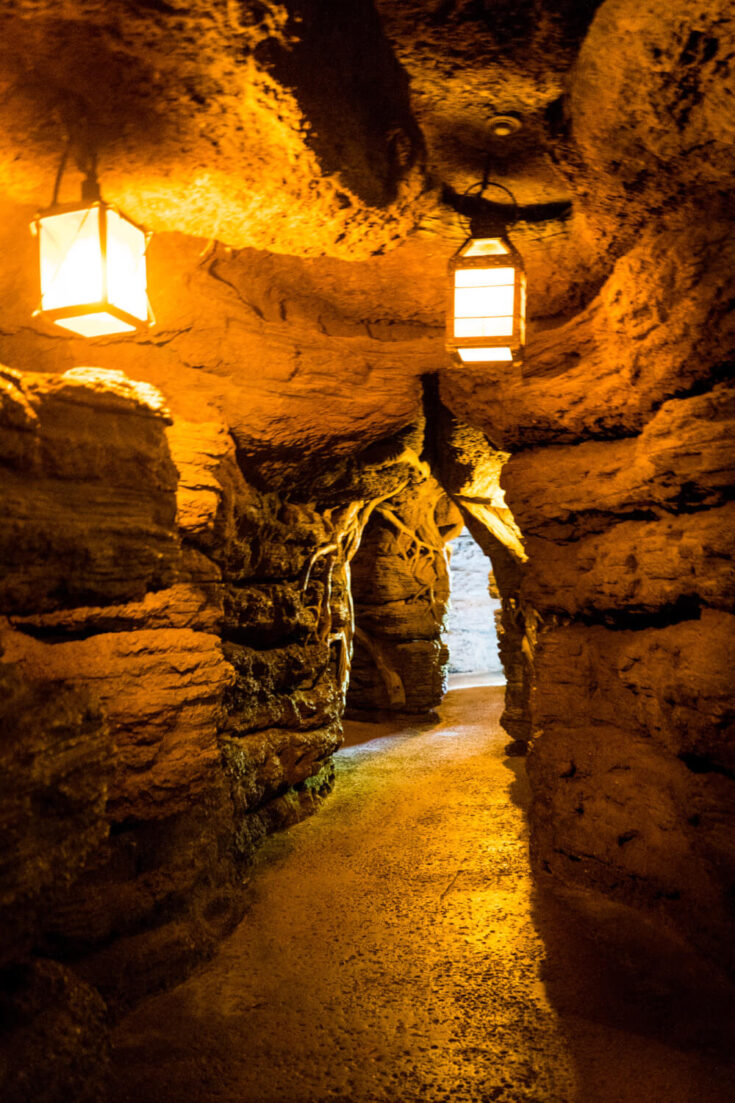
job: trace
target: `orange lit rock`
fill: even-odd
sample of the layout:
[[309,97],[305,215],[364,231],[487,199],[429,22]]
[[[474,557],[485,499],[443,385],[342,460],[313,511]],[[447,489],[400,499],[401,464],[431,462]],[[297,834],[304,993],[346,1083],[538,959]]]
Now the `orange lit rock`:
[[29,678],[83,683],[101,705],[114,733],[116,770],[108,796],[110,813],[119,818],[169,815],[184,808],[192,796],[206,783],[219,754],[216,736],[222,692],[233,676],[223,659],[218,637],[212,634],[170,627],[94,635],[90,639],[50,644],[28,638],[16,631],[1,637],[5,661],[18,663]]
[[564,615],[612,618],[637,614],[655,614],[660,608],[694,607],[699,603],[730,610],[735,604],[735,564],[732,557],[735,508],[731,502],[717,508],[651,521],[623,521],[600,533],[556,542],[542,535],[527,537],[526,548],[535,568],[523,582],[524,598],[544,614],[553,613]]
[[141,599],[146,590],[162,587],[175,579],[181,554],[175,530],[175,470],[169,457],[164,431],[168,420],[160,394],[144,384],[134,385],[120,373],[77,368],[60,376],[34,376],[23,379],[16,373],[5,372],[7,413],[0,427],[5,464],[0,494],[5,521],[0,537],[5,568],[2,587],[4,612],[43,610],[107,600]]
[[445,545],[462,527],[460,515],[435,478],[425,469],[414,469],[408,484],[389,500],[377,503],[352,566],[352,590],[355,602],[356,637],[347,706],[354,711],[427,712],[437,705],[445,691],[448,651],[441,638],[449,592],[448,556]]
[[689,511],[720,506],[727,500],[735,471],[735,457],[730,446],[735,415],[735,393],[730,385],[721,384],[703,395],[666,402],[653,417],[640,436],[609,442],[590,441],[577,445],[531,449],[511,458],[502,475],[508,503],[523,531],[560,536],[604,530],[610,524],[633,515],[645,520],[677,510]]
[[718,373],[717,365],[735,340],[735,323],[727,294],[723,294],[735,261],[730,223],[720,219],[699,224],[697,208],[689,208],[670,219],[663,232],[647,228],[631,251],[620,259],[599,294],[586,309],[558,326],[530,333],[525,362],[521,370],[492,367],[482,373],[457,369],[442,375],[442,398],[456,413],[484,430],[496,447],[510,449],[541,443],[574,442],[591,438],[613,438],[639,432],[663,401],[695,390]]
[[599,230],[613,239],[630,241],[631,233],[649,219],[648,211],[678,207],[686,194],[698,196],[726,185],[732,174],[735,121],[732,108],[733,72],[728,60],[735,42],[735,25],[729,0],[672,0],[664,9],[654,0],[607,0],[598,10],[582,46],[572,76],[569,99],[575,153],[569,178],[595,216]]
[[[83,164],[95,150],[107,198],[156,231],[177,230],[239,246],[249,245],[306,255],[368,255],[406,233],[415,222],[424,180],[420,165],[421,139],[410,112],[405,78],[389,50],[372,7],[364,0],[348,9],[301,0],[269,1],[257,9],[223,11],[204,0],[186,9],[165,6],[112,13],[103,6],[26,4],[20,0],[4,6],[1,31],[5,47],[1,76],[10,89],[0,114],[8,151],[0,166],[6,191],[21,202],[44,206],[68,132],[74,158]],[[318,88],[313,85],[315,67],[322,74]],[[327,50],[329,66],[320,61]]]
[[[137,999],[195,965],[242,913],[241,872],[264,834],[311,812],[328,792],[349,676],[352,706],[426,709],[441,696],[444,656],[437,632],[447,594],[443,544],[460,515],[491,560],[503,602],[501,649],[508,676],[504,726],[530,748],[536,874],[633,905],[731,964],[733,758],[731,725],[733,400],[732,67],[732,17],[725,4],[607,0],[531,4],[316,3],[118,5],[11,1],[0,15],[2,242],[0,368],[0,592],[4,601],[2,674],[34,699],[11,717],[1,818],[8,835],[5,960],[18,960],[42,943],[67,958],[112,1001]],[[28,319],[38,300],[28,219],[49,197],[67,129],[71,140],[62,198],[77,193],[80,166],[95,147],[105,194],[156,230],[148,260],[156,327],[128,341],[77,342]],[[462,191],[480,179],[490,154],[490,174],[516,192],[520,215],[511,232],[526,260],[531,289],[528,349],[522,369],[450,369],[443,348],[444,265],[462,237]],[[490,134],[491,115],[510,112],[523,124],[507,145]],[[48,697],[64,705],[64,724],[49,727]],[[44,839],[66,822],[79,845]]]

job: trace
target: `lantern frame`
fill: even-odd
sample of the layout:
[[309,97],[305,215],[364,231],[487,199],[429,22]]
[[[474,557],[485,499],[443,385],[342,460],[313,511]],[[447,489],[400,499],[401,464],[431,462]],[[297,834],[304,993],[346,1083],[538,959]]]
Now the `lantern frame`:
[[[522,361],[525,338],[526,276],[522,258],[505,233],[492,231],[485,233],[472,233],[450,259],[448,267],[448,300],[446,330],[446,350],[453,354],[453,363],[464,368],[483,367],[504,362],[518,364]],[[510,335],[457,337],[455,331],[456,271],[461,270],[491,270],[501,268],[514,268],[514,287],[512,316],[512,326]],[[467,255],[474,245],[483,241],[496,241],[502,245],[503,252]],[[507,355],[464,360],[459,352],[463,350],[496,350]]]
[[[108,260],[108,212],[113,212],[120,220],[144,235],[143,259],[145,263],[148,247],[152,234],[112,204],[105,202],[97,193],[96,197],[66,204],[55,204],[37,213],[31,223],[31,231],[37,241],[37,270],[40,287],[39,305],[33,312],[33,317],[39,317],[64,328],[64,320],[93,315],[108,314],[131,329],[96,335],[102,337],[124,336],[130,332],[146,330],[155,323],[147,289],[147,266],[145,273],[146,318],[142,318],[126,310],[109,299]],[[77,212],[96,212],[101,274],[102,295],[100,299],[44,309],[41,269],[42,255],[42,224],[45,219]],[[69,330],[76,336],[87,336],[78,331]]]

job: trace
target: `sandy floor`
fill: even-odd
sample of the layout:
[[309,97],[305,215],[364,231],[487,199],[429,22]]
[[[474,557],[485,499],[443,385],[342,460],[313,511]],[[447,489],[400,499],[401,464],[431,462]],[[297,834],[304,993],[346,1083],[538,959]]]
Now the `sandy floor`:
[[567,905],[540,897],[529,876],[524,811],[526,792],[522,762],[502,756],[507,737],[496,724],[502,707],[502,688],[484,687],[450,691],[434,725],[396,729],[350,723],[348,744],[338,757],[338,788],[316,817],[267,842],[252,878],[250,912],[213,961],[174,991],[148,1001],[121,1024],[116,1035],[114,1103],[314,1103],[318,1101],[415,1103],[733,1103],[735,1074],[721,1054],[735,1054],[730,992],[706,985],[691,961],[624,934],[616,917],[598,916],[618,938],[615,950],[607,950]]

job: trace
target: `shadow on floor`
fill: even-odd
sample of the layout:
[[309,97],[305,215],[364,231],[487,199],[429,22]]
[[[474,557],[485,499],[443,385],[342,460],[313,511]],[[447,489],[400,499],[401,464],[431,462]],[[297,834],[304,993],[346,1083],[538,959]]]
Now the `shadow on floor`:
[[580,1099],[594,1103],[708,1103],[724,1103],[735,1098],[735,988],[725,977],[690,949],[633,910],[585,892],[562,892],[535,884],[532,899],[532,920],[544,944],[546,957],[540,974],[550,1002],[561,1021],[578,1074]]
[[[580,1100],[591,1103],[725,1103],[735,1098],[735,983],[655,921],[636,910],[593,893],[554,886],[534,875],[531,903],[532,921],[544,945],[546,956],[539,976],[566,1036],[578,1078]],[[508,758],[503,763],[514,776],[507,789],[512,802],[527,813],[531,797],[524,759]]]

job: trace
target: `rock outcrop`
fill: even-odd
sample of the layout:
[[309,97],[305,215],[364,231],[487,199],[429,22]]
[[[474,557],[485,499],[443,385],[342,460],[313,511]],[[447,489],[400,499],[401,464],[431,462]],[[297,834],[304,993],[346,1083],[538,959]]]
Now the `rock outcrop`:
[[446,545],[462,529],[461,515],[423,462],[398,494],[375,506],[353,565],[353,588],[356,622],[355,651],[347,705],[357,712],[426,713],[439,704],[446,688],[448,650],[441,638],[449,592],[449,565]]
[[35,3],[13,0],[2,11],[2,82],[10,90],[0,113],[0,124],[7,137],[2,173],[16,202],[44,203],[66,141],[80,169],[98,161],[107,195],[156,231],[177,230],[239,246],[252,245],[285,253],[367,255],[404,235],[417,222],[419,197],[424,188],[421,135],[411,115],[405,75],[393,57],[370,0],[356,0],[347,11],[342,4],[295,0],[222,8],[206,0],[189,5],[148,4],[115,12],[84,3]]

